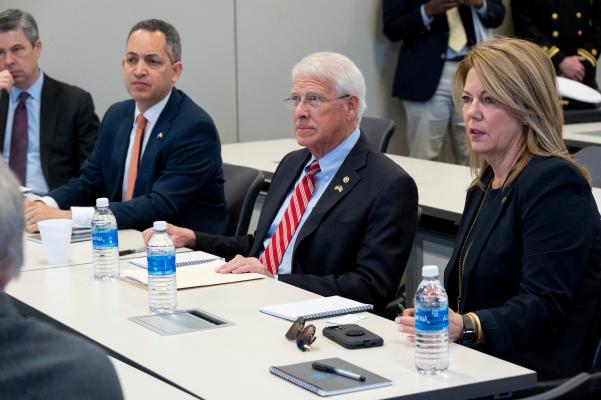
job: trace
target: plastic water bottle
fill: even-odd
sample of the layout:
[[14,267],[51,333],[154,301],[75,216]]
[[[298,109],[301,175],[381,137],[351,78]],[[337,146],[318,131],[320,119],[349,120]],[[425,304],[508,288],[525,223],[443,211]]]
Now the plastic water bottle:
[[165,221],[155,221],[153,225],[154,232],[150,238],[147,245],[148,283],[149,307],[151,312],[162,313],[172,312],[176,309],[177,301],[176,269],[175,260],[175,246],[166,231],[167,225]]
[[98,198],[96,201],[96,211],[93,217],[91,225],[94,265],[94,276],[96,280],[113,280],[119,278],[119,261],[117,221],[108,207],[109,203],[108,198]]
[[434,374],[447,373],[449,362],[448,335],[448,297],[444,288],[438,279],[438,267],[434,265],[427,265],[422,268],[423,279],[417,289],[414,300],[415,310],[415,328],[416,332],[415,353],[416,368],[419,373],[428,374]]

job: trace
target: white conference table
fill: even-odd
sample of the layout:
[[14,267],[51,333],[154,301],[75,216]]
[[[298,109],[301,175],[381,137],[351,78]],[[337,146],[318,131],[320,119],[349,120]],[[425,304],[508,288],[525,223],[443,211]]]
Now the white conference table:
[[601,122],[594,122],[592,123],[566,124],[563,131],[563,139],[567,146],[577,147],[596,146],[601,146]]
[[196,397],[190,395],[170,385],[135,368],[112,357],[109,357],[117,373],[125,400],[148,399],[188,400],[196,399]]
[[[92,279],[86,264],[66,267],[31,270],[23,273],[6,288],[8,294],[29,307],[34,314],[39,313],[74,330],[109,349],[125,361],[141,365],[170,382],[200,397],[208,399],[259,398],[316,399],[315,395],[269,373],[270,366],[334,357],[340,357],[392,380],[393,386],[345,395],[345,399],[402,398],[422,398],[437,399],[474,397],[515,390],[532,386],[537,380],[534,372],[453,343],[450,347],[450,370],[446,376],[420,376],[415,370],[413,348],[404,335],[397,332],[393,322],[368,313],[367,318],[357,323],[384,337],[384,347],[358,350],[347,350],[322,336],[323,320],[315,321],[319,337],[310,352],[301,352],[283,337],[291,323],[259,312],[261,306],[314,298],[314,294],[272,279],[265,279],[178,291],[178,309],[199,308],[233,323],[232,326],[172,336],[161,336],[133,322],[129,318],[148,314],[147,292],[126,282],[99,282]],[[135,268],[124,259],[121,263],[121,269]]]
[[[418,203],[422,208],[423,214],[457,223],[460,219],[463,211],[467,187],[473,179],[469,167],[447,163],[419,159],[390,154],[385,154],[392,160],[404,169],[415,180],[418,190]],[[259,169],[270,177],[275,171],[280,161],[287,153],[301,148],[294,138],[226,144],[222,145],[222,160],[226,163]],[[601,212],[601,189],[593,187],[593,194]],[[592,124],[573,124],[577,125],[588,125],[597,127],[601,145],[601,122]],[[566,125],[570,130],[573,125]]]

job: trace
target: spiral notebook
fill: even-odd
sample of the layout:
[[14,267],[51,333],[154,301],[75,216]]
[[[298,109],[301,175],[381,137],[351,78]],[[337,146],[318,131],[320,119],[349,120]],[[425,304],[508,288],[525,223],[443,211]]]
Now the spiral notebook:
[[[73,243],[88,241],[91,241],[91,228],[73,228],[71,237],[70,242]],[[42,243],[41,235],[39,233],[37,234],[28,235],[27,238],[29,240],[38,243]]]
[[[328,396],[388,386],[392,384],[390,380],[338,358],[328,358],[330,359],[317,360],[294,364],[281,366],[273,366],[269,369],[271,373],[321,396]],[[312,363],[316,361],[365,376],[365,381],[360,381],[326,372],[317,371],[312,368]]]
[[328,296],[309,300],[262,307],[260,311],[277,317],[293,321],[302,316],[307,320],[323,318],[340,315],[359,312],[373,310],[373,305],[364,303],[338,296]]
[[[203,264],[215,261],[221,261],[225,263],[224,259],[208,253],[201,251],[195,251],[189,252],[176,253],[176,267],[190,266]],[[129,259],[129,263],[147,269],[147,260],[146,256]]]

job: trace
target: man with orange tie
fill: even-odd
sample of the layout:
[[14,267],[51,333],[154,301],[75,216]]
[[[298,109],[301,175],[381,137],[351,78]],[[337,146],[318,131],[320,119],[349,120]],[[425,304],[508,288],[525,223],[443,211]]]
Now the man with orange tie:
[[225,232],[227,224],[219,137],[211,117],[175,86],[182,70],[180,37],[173,26],[161,20],[152,19],[138,22],[130,31],[122,65],[126,87],[132,99],[114,104],[106,112],[100,127],[98,139],[92,154],[82,168],[80,177],[52,191],[40,201],[33,202],[25,201],[25,217],[28,231],[35,231],[39,220],[55,218],[73,218],[75,226],[90,226],[95,198],[108,197],[119,228],[146,229],[156,220],[165,220],[204,232],[220,234]]
[[458,63],[467,53],[468,49],[484,37],[487,28],[493,28],[499,26],[503,20],[505,12],[502,0],[383,0],[383,24],[384,34],[392,41],[403,41],[398,57],[392,95],[403,101],[407,123],[407,138],[410,156],[423,159],[437,159],[441,152],[445,136],[450,134],[455,160],[460,164],[467,164],[468,156],[462,120],[454,108],[451,96],[451,81]]
[[[222,256],[229,260],[219,271],[223,273],[257,272],[322,295],[339,295],[372,304],[378,312],[395,296],[408,258],[416,230],[417,190],[413,179],[396,164],[385,156],[371,149],[359,128],[361,117],[366,107],[365,99],[366,89],[363,75],[354,63],[345,56],[335,53],[314,53],[300,61],[292,71],[292,90],[287,102],[292,111],[297,142],[306,148],[289,154],[279,163],[263,205],[255,234],[232,237],[212,235],[170,225],[168,231],[177,247],[186,246]],[[151,233],[148,229],[144,234],[147,241]]]

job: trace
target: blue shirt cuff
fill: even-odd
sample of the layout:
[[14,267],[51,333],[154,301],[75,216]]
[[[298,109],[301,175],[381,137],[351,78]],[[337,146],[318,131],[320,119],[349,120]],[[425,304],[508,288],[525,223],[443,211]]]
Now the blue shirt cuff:
[[430,26],[434,18],[432,16],[428,16],[425,11],[425,4],[422,4],[420,7],[420,12],[423,24],[427,29],[430,29]]
[[479,15],[479,16],[484,17],[487,13],[487,0],[483,0],[483,2],[482,6],[478,9],[476,9],[476,10]]

